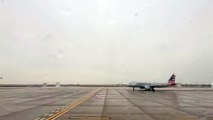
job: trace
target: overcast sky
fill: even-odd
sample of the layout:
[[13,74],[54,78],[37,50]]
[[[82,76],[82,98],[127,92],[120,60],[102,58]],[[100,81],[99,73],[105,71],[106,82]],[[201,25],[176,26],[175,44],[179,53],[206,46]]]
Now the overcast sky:
[[53,83],[57,82],[66,83],[92,83],[90,84],[98,83],[127,83],[132,81],[147,82],[167,82],[171,74],[175,73],[177,77],[177,82],[188,83],[211,83],[213,79],[213,0],[1,0],[0,5],[0,76],[4,76],[0,83]]

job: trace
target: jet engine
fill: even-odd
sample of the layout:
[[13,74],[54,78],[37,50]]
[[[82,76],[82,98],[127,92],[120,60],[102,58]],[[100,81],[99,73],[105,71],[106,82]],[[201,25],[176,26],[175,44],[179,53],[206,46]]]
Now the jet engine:
[[145,85],[145,90],[151,90],[151,87],[147,85]]

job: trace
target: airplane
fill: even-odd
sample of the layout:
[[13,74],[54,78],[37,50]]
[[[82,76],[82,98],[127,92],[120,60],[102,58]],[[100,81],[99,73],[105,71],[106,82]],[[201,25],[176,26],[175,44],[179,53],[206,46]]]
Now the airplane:
[[176,85],[175,80],[176,77],[175,74],[172,74],[172,75],[168,81],[168,83],[144,83],[136,82],[132,82],[128,84],[128,87],[133,87],[133,92],[138,86],[138,88],[148,90],[152,90],[154,93],[155,89],[153,88],[160,88],[172,86]]

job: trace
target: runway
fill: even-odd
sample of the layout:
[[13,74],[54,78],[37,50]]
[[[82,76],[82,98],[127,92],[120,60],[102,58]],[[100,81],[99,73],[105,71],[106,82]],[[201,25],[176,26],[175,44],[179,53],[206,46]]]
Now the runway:
[[172,89],[168,88],[164,89],[156,89],[155,92],[139,90],[134,91],[130,88],[124,87],[62,87],[58,88],[0,88],[0,120],[12,120],[16,119],[21,120],[51,120],[55,119],[60,120],[129,120],[200,120],[213,120],[213,89],[206,88],[200,89],[196,88],[190,89],[177,89],[179,88]]

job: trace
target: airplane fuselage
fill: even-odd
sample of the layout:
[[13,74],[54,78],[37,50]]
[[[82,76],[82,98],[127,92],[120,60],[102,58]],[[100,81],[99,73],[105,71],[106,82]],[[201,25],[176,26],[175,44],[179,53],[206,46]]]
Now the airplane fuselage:
[[170,85],[163,83],[132,83],[134,84],[131,83],[127,86],[130,87],[137,87],[141,89],[149,90],[153,90],[153,88],[159,88],[163,87],[167,87]]

